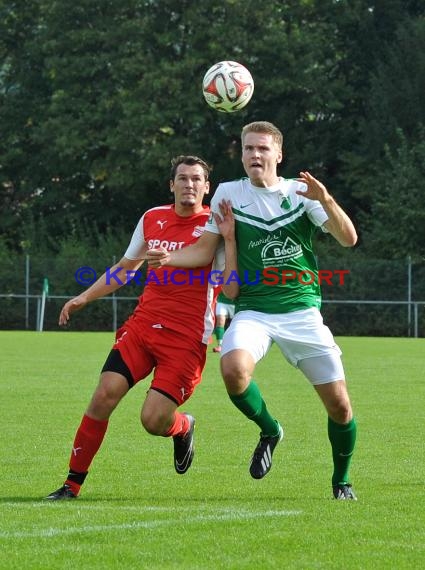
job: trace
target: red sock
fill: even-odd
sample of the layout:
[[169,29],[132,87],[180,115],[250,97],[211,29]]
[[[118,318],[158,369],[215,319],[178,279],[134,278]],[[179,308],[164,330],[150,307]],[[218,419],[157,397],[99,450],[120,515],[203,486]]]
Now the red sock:
[[108,425],[108,420],[96,420],[84,415],[75,436],[74,442],[69,464],[70,470],[79,473],[86,473],[104,438]]
[[175,420],[174,422],[165,435],[165,437],[170,437],[178,435],[185,435],[188,431],[190,427],[190,423],[188,418],[186,414],[178,413],[180,412],[175,412]]

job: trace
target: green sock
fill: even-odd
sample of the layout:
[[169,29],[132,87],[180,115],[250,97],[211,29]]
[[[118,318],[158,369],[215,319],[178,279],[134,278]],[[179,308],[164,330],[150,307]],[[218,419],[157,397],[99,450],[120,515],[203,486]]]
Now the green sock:
[[348,423],[344,425],[336,423],[330,418],[328,418],[328,436],[331,444],[334,467],[332,479],[332,484],[345,483],[349,483],[349,475],[348,475],[351,459],[355,445],[357,428],[355,418],[351,419]]
[[234,405],[249,419],[255,422],[260,427],[262,435],[269,436],[276,436],[279,432],[279,425],[276,419],[273,418],[268,411],[257,384],[253,381],[251,381],[247,389],[242,394],[229,396]]
[[221,344],[221,342],[223,338],[225,330],[224,326],[216,326],[214,331],[218,344]]

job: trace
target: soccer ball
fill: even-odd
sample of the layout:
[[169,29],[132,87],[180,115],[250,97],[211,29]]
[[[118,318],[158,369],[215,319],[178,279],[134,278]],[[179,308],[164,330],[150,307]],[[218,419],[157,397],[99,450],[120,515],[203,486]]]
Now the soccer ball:
[[203,79],[202,87],[203,95],[209,106],[216,110],[223,112],[235,112],[245,107],[250,100],[254,90],[254,81],[248,69],[239,63],[232,61],[222,61],[212,66],[206,73]]

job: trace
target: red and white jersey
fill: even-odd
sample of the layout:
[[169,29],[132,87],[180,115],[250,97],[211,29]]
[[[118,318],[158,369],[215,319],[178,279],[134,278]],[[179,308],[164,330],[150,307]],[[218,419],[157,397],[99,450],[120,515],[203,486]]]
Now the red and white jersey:
[[[136,325],[139,320],[152,323],[152,327],[169,329],[207,344],[214,327],[214,315],[215,301],[218,291],[211,276],[213,263],[201,268],[187,269],[168,266],[157,269],[148,267],[144,290],[139,299],[139,303],[128,323]],[[147,245],[148,249],[161,247],[170,251],[177,250],[195,243],[202,234],[210,213],[209,207],[204,206],[201,212],[189,217],[183,217],[176,214],[174,205],[167,205],[153,208],[147,211],[139,221],[125,255],[129,259],[138,259],[142,257],[143,248]]]

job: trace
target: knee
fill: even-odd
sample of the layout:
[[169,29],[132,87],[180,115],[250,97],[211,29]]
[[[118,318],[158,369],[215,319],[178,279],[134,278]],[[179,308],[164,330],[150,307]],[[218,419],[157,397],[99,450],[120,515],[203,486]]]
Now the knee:
[[216,326],[224,327],[226,319],[222,315],[218,315],[216,318]]
[[221,369],[224,382],[227,390],[229,394],[241,394],[247,387],[251,378],[251,370],[240,361],[233,359],[226,360],[225,355],[221,362]]
[[107,419],[119,403],[129,387],[118,385],[118,386],[111,383],[101,381],[95,391],[88,407],[87,412],[93,417],[97,419]]
[[352,419],[353,415],[351,404],[346,385],[345,380],[341,380],[325,384],[316,385],[315,388],[325,406],[329,417],[335,422],[343,425],[348,423]]
[[329,406],[328,413],[332,420],[339,424],[343,425],[348,423],[352,419],[353,415],[351,404],[348,396],[345,398],[341,398],[337,399]]
[[158,411],[146,409],[142,409],[141,416],[141,422],[143,427],[149,434],[159,436],[164,436],[169,428],[169,418],[162,414]]

